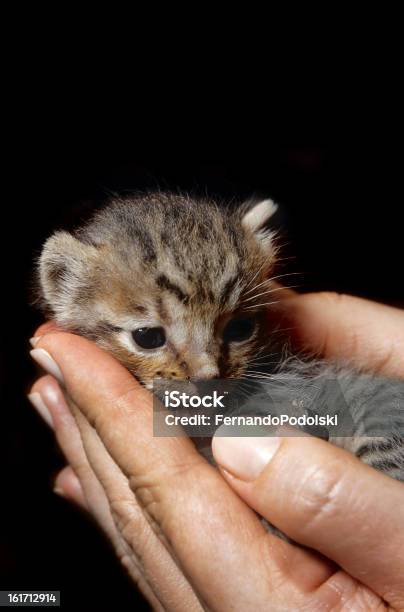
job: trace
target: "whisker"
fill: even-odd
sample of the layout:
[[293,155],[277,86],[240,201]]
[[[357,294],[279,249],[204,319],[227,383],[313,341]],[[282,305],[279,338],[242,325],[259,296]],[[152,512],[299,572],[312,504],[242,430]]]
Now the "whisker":
[[264,303],[262,303],[246,307],[245,310],[250,310],[267,306],[279,303],[279,300],[270,302]]
[[261,282],[253,287],[248,291],[244,294],[247,295],[248,295],[252,292],[258,289],[262,286],[268,284],[272,283],[272,279],[268,278],[266,279],[265,279]]
[[276,353],[272,353],[272,354],[262,356],[248,361],[248,365],[256,364],[261,362],[264,360],[269,358],[269,357],[277,355]]
[[261,356],[255,357],[250,360],[247,361],[248,365],[251,365],[259,363],[270,358],[271,357],[275,357],[279,356],[279,353],[278,352],[274,352],[272,353],[266,354]]
[[[279,291],[281,291],[285,289],[285,287],[277,287],[279,288],[270,289],[241,301],[241,303],[243,303],[248,302],[257,298],[261,296]],[[289,289],[296,288],[299,286],[297,285],[294,285],[287,287]]]
[[302,273],[294,272],[290,272],[292,273],[288,273],[282,274],[266,279],[245,293],[245,295],[247,295],[258,288],[262,285],[266,283],[270,283],[274,281],[274,280],[278,280],[282,278],[294,275],[299,275]]
[[[258,370],[252,369],[248,369],[247,368],[246,373],[257,374],[265,374],[266,377],[268,374],[269,373]],[[279,363],[277,362],[272,362],[275,363]]]
[[254,388],[254,386],[256,383],[250,380],[244,375],[239,379],[237,380],[242,381],[240,380],[244,381],[240,383],[240,387],[244,389],[250,390]]
[[266,379],[266,380],[271,376],[266,373],[260,373],[256,374],[246,373],[245,375],[247,378],[256,380],[259,379],[259,380]]
[[259,274],[262,270],[266,264],[268,262],[263,262],[263,263],[259,268],[247,285],[246,288],[250,287]]

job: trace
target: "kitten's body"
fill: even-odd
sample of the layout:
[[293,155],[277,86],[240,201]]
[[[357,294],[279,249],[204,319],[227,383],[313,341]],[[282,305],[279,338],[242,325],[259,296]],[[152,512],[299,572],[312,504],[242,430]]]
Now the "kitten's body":
[[[297,390],[308,392],[325,378],[309,365],[300,370],[287,365],[276,373],[271,366],[280,348],[275,337],[268,334],[267,309],[276,298],[277,288],[271,280],[276,259],[276,246],[266,224],[276,207],[268,200],[255,205],[245,205],[232,212],[208,201],[198,201],[182,196],[157,193],[112,202],[74,235],[59,231],[45,243],[39,267],[42,303],[49,314],[62,328],[82,334],[112,353],[149,388],[155,378],[173,379],[242,378],[259,373],[268,375],[268,391]],[[396,478],[404,480],[403,407],[403,384],[355,374],[348,370],[335,367],[332,371],[348,395],[353,391],[356,425],[352,438],[335,438],[330,441],[355,453],[367,462]],[[393,403],[395,411],[392,428],[384,428],[385,435],[369,434],[363,424],[364,414],[369,423],[369,414],[384,423]],[[365,395],[372,397],[366,408],[360,408],[357,399]],[[329,378],[330,365],[323,368]],[[156,346],[143,347],[145,342]]]

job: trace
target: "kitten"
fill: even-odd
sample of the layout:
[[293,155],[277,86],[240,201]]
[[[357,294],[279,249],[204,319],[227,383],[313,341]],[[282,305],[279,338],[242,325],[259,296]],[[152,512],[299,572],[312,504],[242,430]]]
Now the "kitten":
[[[265,376],[268,394],[286,396],[293,402],[304,394],[311,395],[315,389],[317,410],[331,410],[327,403],[325,381],[332,373],[350,402],[355,428],[351,437],[331,437],[330,441],[349,450],[371,465],[400,480],[404,480],[404,440],[403,383],[359,374],[340,366],[290,360],[274,369],[274,355],[283,353],[278,336],[268,333],[267,313],[279,289],[274,282],[274,269],[278,251],[274,234],[267,225],[277,206],[270,200],[245,204],[233,211],[206,200],[197,200],[184,196],[159,192],[113,200],[88,223],[74,234],[58,231],[45,242],[39,263],[39,284],[42,308],[61,327],[89,338],[111,353],[150,389],[155,379],[201,380],[222,378],[244,379]],[[375,428],[375,417],[384,425]]]

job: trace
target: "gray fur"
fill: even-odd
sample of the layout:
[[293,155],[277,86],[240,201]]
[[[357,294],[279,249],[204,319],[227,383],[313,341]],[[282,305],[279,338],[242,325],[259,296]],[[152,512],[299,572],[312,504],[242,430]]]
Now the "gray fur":
[[[267,414],[270,399],[271,413],[298,416],[324,416],[338,414],[338,426],[334,428],[306,429],[308,433],[325,438],[334,444],[357,455],[364,462],[396,479],[404,481],[404,381],[377,376],[356,370],[346,364],[329,363],[315,360],[305,361],[295,358],[288,358],[279,366],[276,371],[261,379],[247,406],[243,406],[242,413]],[[261,397],[261,403],[257,401],[257,394]]]

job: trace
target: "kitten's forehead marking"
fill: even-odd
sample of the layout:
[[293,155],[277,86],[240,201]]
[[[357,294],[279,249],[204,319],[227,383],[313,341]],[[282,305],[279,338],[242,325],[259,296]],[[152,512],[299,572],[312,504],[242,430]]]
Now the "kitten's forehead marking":
[[233,307],[236,305],[239,297],[240,291],[238,286],[239,276],[238,274],[234,274],[226,281],[222,285],[220,292],[219,301],[222,306],[229,305],[227,306]]
[[187,293],[180,287],[175,283],[170,280],[165,274],[161,274],[156,278],[156,283],[159,288],[167,291],[176,297],[179,301],[185,305],[189,303],[190,297],[188,293]]

